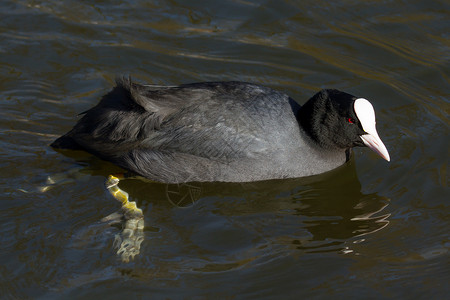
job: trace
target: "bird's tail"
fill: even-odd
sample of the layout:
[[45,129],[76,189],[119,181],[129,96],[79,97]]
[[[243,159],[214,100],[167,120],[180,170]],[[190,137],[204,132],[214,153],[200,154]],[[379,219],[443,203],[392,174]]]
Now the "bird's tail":
[[65,149],[76,150],[80,150],[83,148],[70,136],[70,132],[68,132],[68,133],[60,137],[53,142],[50,146],[56,149]]

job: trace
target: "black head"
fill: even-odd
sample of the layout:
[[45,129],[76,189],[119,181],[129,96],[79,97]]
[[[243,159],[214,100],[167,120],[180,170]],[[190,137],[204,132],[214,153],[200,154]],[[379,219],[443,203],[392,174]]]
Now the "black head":
[[302,106],[299,113],[299,121],[303,128],[310,137],[323,148],[330,149],[346,149],[357,146],[368,146],[389,161],[389,155],[384,145],[379,138],[375,128],[375,115],[372,105],[365,99],[356,97],[347,93],[332,89],[325,89],[317,93]]

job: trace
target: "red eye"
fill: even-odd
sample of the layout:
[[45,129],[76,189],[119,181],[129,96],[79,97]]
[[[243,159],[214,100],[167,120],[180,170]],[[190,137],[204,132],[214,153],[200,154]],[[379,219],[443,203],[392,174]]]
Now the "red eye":
[[348,123],[354,124],[355,122],[356,121],[352,118],[347,118]]

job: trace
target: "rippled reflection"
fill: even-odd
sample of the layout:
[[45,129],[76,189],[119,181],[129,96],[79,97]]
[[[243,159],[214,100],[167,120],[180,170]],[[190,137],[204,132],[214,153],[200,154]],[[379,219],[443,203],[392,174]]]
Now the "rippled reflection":
[[[383,213],[390,200],[375,193],[363,193],[356,172],[353,159],[344,166],[328,173],[306,178],[248,183],[196,183],[170,184],[151,183],[143,179],[128,179],[120,181],[120,186],[143,208],[150,227],[147,231],[144,243],[152,243],[155,238],[162,238],[166,234],[150,228],[172,227],[178,220],[190,220],[189,216],[196,215],[199,228],[193,234],[191,227],[172,229],[171,234],[185,236],[186,247],[192,246],[192,233],[201,250],[203,243],[206,251],[214,242],[209,235],[217,232],[201,231],[218,222],[229,228],[240,227],[245,233],[246,239],[258,241],[250,246],[247,241],[243,244],[244,252],[253,251],[253,259],[243,259],[246,264],[260,255],[258,249],[281,247],[306,253],[334,252],[351,253],[353,243],[364,241],[364,236],[385,228],[389,223],[389,213]],[[84,173],[97,174],[107,174],[109,164],[97,165],[95,157],[88,166],[75,168],[67,174],[74,180]],[[241,234],[232,229],[228,234],[228,239],[216,241],[220,244],[233,243],[232,248],[240,249]],[[244,263],[227,259],[225,265],[212,266],[207,258],[206,263],[211,269],[240,266]],[[105,224],[93,231],[89,230],[94,235],[102,234],[99,230],[105,230]],[[60,183],[67,183],[67,177],[61,176]],[[152,251],[140,254],[149,257],[153,256]],[[147,217],[154,215],[161,223]],[[220,235],[220,227],[216,235]],[[97,170],[96,165],[102,167]]]
[[[253,247],[267,247],[273,245],[283,245],[306,252],[314,252],[343,251],[349,254],[352,242],[361,242],[364,236],[382,229],[388,225],[389,214],[381,212],[389,205],[389,200],[375,193],[363,194],[353,161],[344,167],[324,175],[316,176],[305,179],[283,180],[239,184],[233,183],[220,183],[146,184],[139,186],[137,182],[128,185],[140,203],[153,202],[157,205],[164,203],[170,203],[167,209],[178,211],[174,214],[201,214],[200,220],[211,213],[217,219],[227,223],[223,226],[243,226],[251,239],[260,240],[262,244],[256,243]],[[201,242],[209,243],[207,234]],[[209,227],[209,222],[205,221],[204,226]],[[286,227],[290,228],[289,233],[285,232]],[[151,243],[151,235],[146,242]],[[292,234],[292,227],[297,227]],[[181,235],[188,234],[181,231]],[[153,222],[154,226],[159,226]]]

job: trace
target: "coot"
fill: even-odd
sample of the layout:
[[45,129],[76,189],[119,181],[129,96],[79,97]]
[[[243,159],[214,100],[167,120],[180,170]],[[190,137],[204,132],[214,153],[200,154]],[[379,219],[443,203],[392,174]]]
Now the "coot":
[[369,101],[334,89],[324,89],[317,93],[302,106],[285,94],[267,87],[243,82],[208,82],[169,86],[142,85],[122,78],[116,81],[116,86],[94,107],[83,113],[84,115],[70,131],[51,144],[53,148],[85,150],[134,173],[155,181],[170,183],[202,181],[245,182],[272,179],[302,177],[326,172],[343,164],[349,159],[352,146],[368,146],[386,160],[390,160],[388,152],[376,131],[374,110]]

